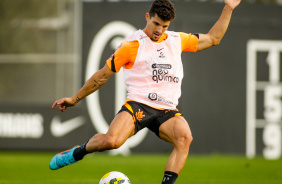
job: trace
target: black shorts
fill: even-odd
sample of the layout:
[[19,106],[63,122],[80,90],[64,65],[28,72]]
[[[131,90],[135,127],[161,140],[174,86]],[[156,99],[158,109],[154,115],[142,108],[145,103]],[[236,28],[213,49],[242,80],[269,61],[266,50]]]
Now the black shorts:
[[123,105],[121,109],[118,113],[125,111],[129,112],[133,117],[135,125],[135,134],[139,131],[146,127],[150,129],[153,132],[159,137],[159,129],[160,125],[164,123],[166,121],[171,118],[179,115],[182,116],[182,112],[181,114],[177,109],[175,110],[161,110],[153,108],[144,104],[133,101],[128,101]]

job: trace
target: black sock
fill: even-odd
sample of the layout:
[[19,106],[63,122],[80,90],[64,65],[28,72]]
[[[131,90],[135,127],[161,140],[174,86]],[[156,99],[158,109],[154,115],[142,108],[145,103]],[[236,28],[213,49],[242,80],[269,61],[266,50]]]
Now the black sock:
[[88,141],[82,145],[74,150],[73,155],[75,160],[78,161],[82,159],[83,159],[84,156],[90,152],[87,152],[86,149],[86,145],[88,142]]
[[176,180],[178,176],[178,174],[170,171],[165,171],[164,176],[162,182],[162,184],[173,184]]

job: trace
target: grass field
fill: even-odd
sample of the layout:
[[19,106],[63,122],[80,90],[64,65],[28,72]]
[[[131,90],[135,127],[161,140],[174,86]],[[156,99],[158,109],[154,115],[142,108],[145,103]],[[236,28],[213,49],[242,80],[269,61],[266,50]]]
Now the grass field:
[[[163,176],[163,171],[168,155],[138,154],[134,154],[128,157],[118,156],[110,156],[106,154],[94,154],[86,156],[83,160],[78,163],[56,171],[51,171],[48,166],[50,160],[55,153],[46,153],[8,152],[0,152],[0,184],[90,184],[98,184],[101,177],[106,173],[114,170],[123,172],[128,176],[133,184],[161,184],[161,180]],[[190,155],[185,166],[176,183],[177,184],[282,184],[282,160],[270,161],[260,158],[249,160],[242,156],[210,155],[201,156],[197,155]]]

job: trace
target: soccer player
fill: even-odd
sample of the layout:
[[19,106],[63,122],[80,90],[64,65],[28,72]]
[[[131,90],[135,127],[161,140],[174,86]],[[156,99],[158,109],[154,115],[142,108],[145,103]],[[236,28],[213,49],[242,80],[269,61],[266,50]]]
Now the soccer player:
[[183,76],[183,71],[181,57],[181,52],[193,52],[200,51],[219,44],[227,29],[230,21],[232,12],[239,4],[241,0],[225,0],[225,4],[221,16],[207,34],[190,34],[179,32],[167,31],[171,22],[175,17],[175,10],[173,4],[168,0],[155,0],[146,16],[147,23],[144,29],[137,31],[124,41],[111,57],[106,62],[105,66],[94,74],[74,96],[60,99],[54,102],[52,109],[57,105],[60,110],[64,112],[68,107],[75,106],[78,102],[104,85],[111,76],[123,67],[125,78],[125,82],[127,89],[127,100],[113,120],[106,134],[97,133],[85,143],[80,146],[76,146],[69,150],[59,153],[53,157],[49,165],[50,169],[55,170],[68,165],[75,163],[80,160],[88,153],[97,152],[118,148],[125,143],[127,139],[135,134],[143,128],[147,127],[156,134],[159,138],[172,144],[173,150],[166,164],[162,184],[173,184],[184,166],[188,155],[190,145],[193,138],[188,123],[177,108],[178,103],[181,93],[181,84]]

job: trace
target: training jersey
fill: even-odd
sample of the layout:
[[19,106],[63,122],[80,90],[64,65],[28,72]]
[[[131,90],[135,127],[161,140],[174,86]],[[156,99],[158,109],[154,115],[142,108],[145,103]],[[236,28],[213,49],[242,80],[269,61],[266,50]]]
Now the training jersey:
[[199,38],[196,35],[170,31],[166,31],[157,42],[152,41],[142,30],[138,30],[124,41],[115,52],[107,61],[107,64],[113,72],[119,72],[122,67],[124,72],[125,82],[127,90],[127,98],[147,105],[159,109],[167,109],[174,110],[178,104],[178,100],[181,95],[181,87],[183,75],[183,67],[181,58],[181,54],[183,51],[190,52],[196,52]]

